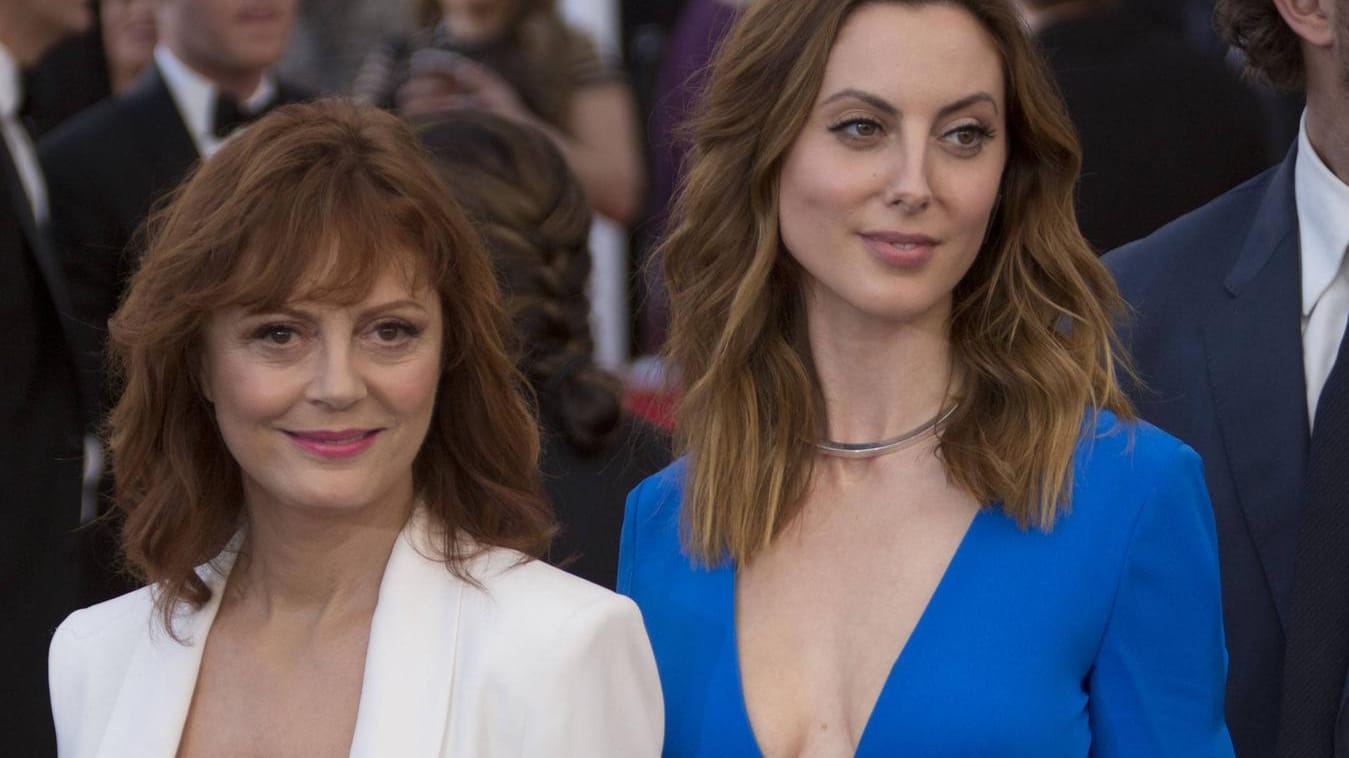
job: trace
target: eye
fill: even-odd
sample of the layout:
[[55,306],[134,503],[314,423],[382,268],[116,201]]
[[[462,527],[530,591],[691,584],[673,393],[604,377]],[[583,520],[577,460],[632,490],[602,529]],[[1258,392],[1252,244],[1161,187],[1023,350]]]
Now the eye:
[[947,131],[942,137],[961,152],[970,154],[977,153],[987,141],[994,136],[994,132],[983,124],[974,123],[959,126]]
[[863,117],[852,117],[828,127],[831,132],[852,140],[864,140],[873,138],[880,135],[883,129],[880,123],[872,119]]
[[402,321],[392,320],[377,323],[372,330],[373,335],[379,342],[390,344],[398,344],[418,335],[420,331],[412,325]]
[[253,335],[254,339],[263,341],[273,345],[282,346],[292,343],[298,336],[298,332],[294,327],[283,324],[267,324],[256,330]]

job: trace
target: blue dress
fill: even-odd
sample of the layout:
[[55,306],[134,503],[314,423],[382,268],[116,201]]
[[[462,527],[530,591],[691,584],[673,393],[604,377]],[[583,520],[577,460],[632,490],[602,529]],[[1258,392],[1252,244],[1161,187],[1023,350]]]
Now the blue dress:
[[[1104,411],[1097,419],[1097,434],[1080,444],[1076,454],[1072,505],[1050,531],[1024,530],[995,507],[977,513],[903,651],[893,665],[857,747],[858,758],[902,756],[1205,758],[1234,755],[1222,714],[1226,665],[1214,521],[1198,456],[1181,442],[1146,424],[1122,425]],[[729,563],[711,569],[694,566],[679,544],[679,514],[685,466],[683,459],[645,481],[629,495],[620,552],[619,591],[632,597],[641,609],[656,656],[666,707],[665,756],[759,756],[741,689],[734,623],[735,571]]]

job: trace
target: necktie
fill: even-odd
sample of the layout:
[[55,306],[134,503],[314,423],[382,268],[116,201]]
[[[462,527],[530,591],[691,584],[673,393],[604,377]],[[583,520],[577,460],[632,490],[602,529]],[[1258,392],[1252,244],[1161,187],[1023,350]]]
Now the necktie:
[[1345,332],[1334,365],[1319,398],[1309,453],[1303,514],[1297,542],[1294,585],[1290,611],[1285,658],[1278,758],[1329,758],[1333,755],[1336,721],[1349,667],[1349,329]]
[[254,111],[246,110],[233,98],[221,92],[217,95],[213,119],[212,131],[217,138],[224,139],[237,129],[247,125],[258,119],[274,106],[274,102],[267,103]]

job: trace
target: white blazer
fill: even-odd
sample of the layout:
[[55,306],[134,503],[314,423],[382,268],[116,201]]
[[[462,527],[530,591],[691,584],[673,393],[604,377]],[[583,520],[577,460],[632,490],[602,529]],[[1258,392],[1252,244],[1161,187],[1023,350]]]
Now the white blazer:
[[[635,757],[659,755],[663,736],[663,703],[653,655],[637,607],[629,600],[536,560],[521,564],[518,552],[493,548],[469,564],[470,573],[484,586],[477,588],[455,577],[434,555],[421,517],[415,515],[394,546],[382,581],[371,627],[351,756],[357,758],[542,756]],[[186,644],[173,641],[161,627],[149,587],[71,614],[57,630],[50,651],[48,677],[61,758],[172,758],[177,752],[209,633],[234,554],[226,552],[203,575],[213,590],[212,600],[200,610],[181,615],[176,628]]]

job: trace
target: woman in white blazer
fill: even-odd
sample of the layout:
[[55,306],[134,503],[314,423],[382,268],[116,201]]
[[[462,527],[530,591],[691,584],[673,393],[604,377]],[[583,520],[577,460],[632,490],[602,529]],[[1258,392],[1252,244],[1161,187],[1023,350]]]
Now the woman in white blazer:
[[192,177],[151,225],[147,253],[110,328],[111,350],[125,383],[108,428],[127,558],[149,586],[71,615],[57,631],[50,652],[50,688],[61,757],[320,756],[645,756],[658,754],[664,728],[659,683],[640,617],[631,602],[535,560],[555,531],[536,476],[537,431],[507,347],[509,341],[490,266],[470,226],[437,179],[414,136],[393,116],[334,101],[281,108],[229,142]]

